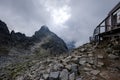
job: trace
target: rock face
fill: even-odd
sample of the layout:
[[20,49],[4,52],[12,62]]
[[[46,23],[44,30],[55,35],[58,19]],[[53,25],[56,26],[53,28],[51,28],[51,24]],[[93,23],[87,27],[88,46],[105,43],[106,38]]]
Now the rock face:
[[7,55],[8,55],[9,49],[8,50],[8,45],[11,45],[11,37],[8,29],[6,24],[0,20],[0,56]]
[[16,46],[15,47],[19,46],[19,48],[24,48],[25,49],[29,48],[30,45],[34,45],[32,44],[34,43],[30,37],[26,37],[26,35],[19,32],[16,32],[16,33],[13,31],[11,31],[11,40],[12,46]]
[[6,24],[0,20],[0,33],[3,34],[7,34],[8,36],[9,32],[9,31]]
[[6,24],[0,20],[0,47],[2,44],[6,44],[5,45],[9,43],[10,39],[10,34]]
[[60,54],[66,52],[68,51],[66,50],[68,50],[66,45],[64,41],[55,34],[49,30],[47,26],[42,26],[40,30],[36,31],[34,35],[31,37],[27,37],[26,35],[19,32],[10,31],[12,32],[10,33],[9,31],[6,24],[4,22],[0,21],[0,46],[6,45],[6,44],[11,47],[15,47],[25,49],[30,49],[31,47],[32,46],[39,43],[40,48],[42,48],[46,50],[50,50],[48,51],[52,54]]

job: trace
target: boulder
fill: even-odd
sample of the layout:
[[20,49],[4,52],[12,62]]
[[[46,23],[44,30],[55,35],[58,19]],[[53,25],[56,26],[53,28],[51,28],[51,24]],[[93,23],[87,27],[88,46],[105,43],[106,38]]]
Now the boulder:
[[82,78],[78,78],[75,80],[82,80]]
[[79,64],[79,58],[77,57],[73,58],[72,57],[71,61],[77,64],[78,62]]
[[60,71],[59,73],[59,71],[57,72],[50,72],[49,79],[50,80],[58,80],[59,78]]
[[100,74],[101,77],[107,80],[109,80],[110,79],[109,74],[107,71],[102,71]]
[[60,74],[60,80],[68,80],[68,77],[69,73],[67,69],[63,69]]
[[76,64],[72,64],[71,67],[71,72],[72,72],[76,73],[74,74],[77,75],[78,69],[78,65]]
[[72,57],[73,56],[70,56],[66,57],[66,59],[71,59]]
[[89,64],[91,63],[86,63],[87,68],[88,67],[89,67],[93,66]]
[[93,69],[86,67],[84,67],[84,70],[87,71],[91,71]]
[[112,54],[110,54],[107,56],[111,59],[115,59],[120,57]]
[[100,67],[101,67],[105,64],[102,62],[98,62],[97,66]]
[[24,80],[24,77],[23,76],[20,76],[16,77],[16,80]]
[[89,57],[88,59],[87,57],[87,62],[91,64],[94,64],[94,60],[93,57]]
[[65,67],[66,69],[71,70],[71,65],[66,65]]
[[61,70],[63,67],[63,65],[59,63],[56,63],[53,68],[55,70]]
[[112,53],[113,49],[112,51],[112,48],[107,48],[106,51],[108,53]]
[[73,73],[69,75],[69,80],[75,80],[75,73]]
[[79,62],[79,64],[84,65],[86,62],[86,58],[81,58]]
[[46,80],[48,79],[49,75],[50,74],[43,74],[43,78]]
[[91,57],[94,55],[91,53],[89,53],[88,56]]
[[103,59],[103,55],[98,55],[99,60],[100,59]]
[[85,48],[81,48],[81,52],[85,52],[87,50]]
[[48,73],[50,73],[51,69],[49,68],[45,71]]
[[96,75],[100,73],[100,71],[98,70],[92,70],[90,73],[94,75]]

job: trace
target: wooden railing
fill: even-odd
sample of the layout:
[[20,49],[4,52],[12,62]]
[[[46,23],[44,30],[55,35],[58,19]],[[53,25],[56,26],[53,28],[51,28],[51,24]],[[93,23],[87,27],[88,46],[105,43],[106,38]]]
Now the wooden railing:
[[105,20],[108,18],[106,18],[94,29],[93,36],[89,38],[90,40],[90,42],[95,41],[99,41],[100,39],[100,38],[99,34],[105,32],[106,31]]
[[[116,14],[120,12],[118,10],[120,9],[120,2],[111,10],[108,15],[96,28],[94,29],[93,36],[91,36],[89,39],[90,39],[90,43],[91,41],[95,41],[96,42],[96,41],[100,41],[100,34],[104,33],[105,32],[111,31],[120,28],[120,23],[118,24],[116,23],[116,20],[114,24],[114,17]],[[111,23],[108,23],[109,22],[109,19],[111,20]],[[109,26],[108,24],[110,24]],[[115,24],[115,25],[114,25]],[[103,29],[103,30],[102,29]]]

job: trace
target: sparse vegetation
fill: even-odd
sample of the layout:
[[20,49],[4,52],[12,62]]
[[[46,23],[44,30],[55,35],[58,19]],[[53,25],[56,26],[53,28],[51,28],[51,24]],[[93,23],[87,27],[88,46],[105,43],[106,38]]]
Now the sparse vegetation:
[[2,56],[7,55],[8,55],[9,51],[9,47],[5,47],[4,46],[0,47],[0,55],[4,55]]

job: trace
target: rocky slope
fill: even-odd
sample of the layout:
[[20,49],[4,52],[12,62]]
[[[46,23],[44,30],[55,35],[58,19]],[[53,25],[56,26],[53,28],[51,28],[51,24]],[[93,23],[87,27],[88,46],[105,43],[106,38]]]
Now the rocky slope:
[[[113,40],[108,43],[107,42],[97,45],[99,44],[91,44],[89,43],[77,48],[71,52],[71,55],[63,55],[55,57],[56,56],[51,56],[41,59],[43,60],[37,59],[32,59],[32,60],[27,62],[27,63],[16,65],[13,68],[13,65],[9,65],[8,67],[4,68],[1,70],[2,74],[0,75],[1,79],[6,80],[9,78],[9,80],[119,80],[120,78],[120,46],[118,41],[117,40]],[[6,73],[4,72],[5,70],[6,72]]]

